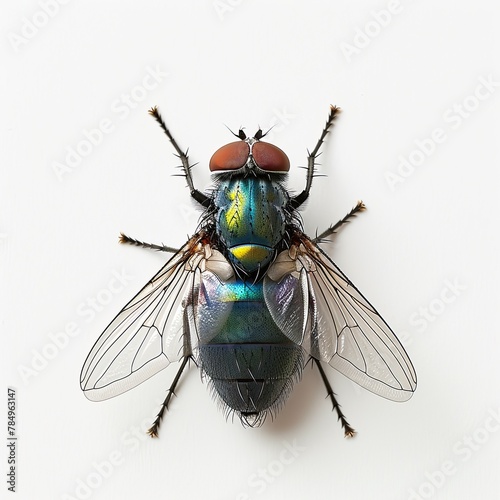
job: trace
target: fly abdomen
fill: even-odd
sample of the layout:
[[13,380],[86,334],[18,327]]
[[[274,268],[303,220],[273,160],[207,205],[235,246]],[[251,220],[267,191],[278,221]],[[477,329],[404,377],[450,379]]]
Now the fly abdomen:
[[[264,301],[262,293],[262,283],[249,284],[239,281],[224,284],[222,288],[206,288],[205,305],[198,309],[198,330],[200,334],[199,351],[199,364],[204,374],[209,377],[215,393],[220,401],[228,408],[236,412],[245,424],[253,426],[261,424],[268,411],[277,411],[286,398],[293,384],[300,376],[303,363],[303,349],[284,335],[272,318]],[[224,322],[215,324],[211,319],[211,309],[220,309],[220,304],[225,304],[226,315]]]
[[302,348],[290,342],[279,344],[252,343],[232,344],[210,344],[199,346],[199,356],[203,372],[210,377],[213,388],[220,399],[228,408],[236,412],[244,423],[252,426],[261,424],[268,410],[277,410],[282,402],[286,399],[294,381],[299,378],[303,362]]

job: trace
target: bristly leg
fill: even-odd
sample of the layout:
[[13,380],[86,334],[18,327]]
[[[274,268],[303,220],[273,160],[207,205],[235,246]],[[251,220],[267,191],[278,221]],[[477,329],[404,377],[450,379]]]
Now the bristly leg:
[[175,395],[175,389],[180,379],[182,373],[185,367],[188,362],[193,357],[190,355],[184,357],[181,365],[167,393],[167,395],[156,418],[154,422],[147,432],[152,437],[158,437],[158,432],[164,412],[168,409],[172,395]]
[[176,253],[179,249],[167,246],[148,243],[137,240],[128,236],[123,233],[120,233],[119,242],[125,244],[130,244],[135,246],[139,246],[145,248],[172,253]]
[[330,397],[333,405],[333,408],[336,412],[338,416],[338,419],[341,423],[343,429],[345,437],[349,438],[355,436],[356,432],[350,425],[347,421],[335,397],[335,395],[328,379],[320,363],[317,359],[310,357],[316,364],[319,370],[322,379],[324,383],[327,390],[327,397]]
[[177,153],[177,155],[180,159],[182,163],[182,168],[192,197],[204,207],[208,207],[210,203],[211,199],[200,191],[195,188],[191,172],[192,165],[190,165],[187,153],[182,150],[177,143],[168,129],[159,112],[158,108],[155,106],[149,110],[149,114],[154,117],[172,144]]
[[332,235],[342,226],[351,221],[348,219],[354,218],[358,212],[362,212],[362,211],[366,210],[366,207],[362,201],[358,201],[356,205],[352,208],[350,212],[345,215],[342,219],[335,224],[331,226],[316,237],[312,241],[315,243],[319,243],[324,239]]
[[330,107],[330,113],[324,128],[318,141],[313,151],[309,153],[307,171],[306,186],[304,190],[296,196],[291,199],[290,202],[292,208],[297,209],[308,198],[312,183],[312,180],[315,175],[316,158],[319,156],[319,151],[329,130],[333,123],[335,118],[340,111],[340,108],[332,105]]

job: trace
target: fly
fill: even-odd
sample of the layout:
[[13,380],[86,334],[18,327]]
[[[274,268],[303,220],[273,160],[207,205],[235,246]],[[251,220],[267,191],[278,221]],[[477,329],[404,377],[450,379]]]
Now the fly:
[[291,162],[280,148],[262,141],[265,135],[260,128],[253,137],[247,137],[242,129],[235,135],[239,139],[222,147],[214,153],[209,163],[214,183],[211,191],[204,193],[195,188],[188,156],[177,144],[156,107],[149,111],[166,134],[182,163],[181,167],[191,195],[204,210],[196,232],[180,249],[143,242],[121,234],[120,242],[172,253],[172,258],[117,315],[104,331],[91,350],[81,371],[81,387],[88,399],[98,401],[114,397],[138,385],[176,360],[181,364],[156,419],[148,432],[155,437],[183,371],[190,360],[194,360],[218,400],[228,412],[234,412],[245,426],[260,426],[270,413],[273,417],[283,405],[308,360],[317,366],[346,438],[356,433],[343,414],[323,368],[325,362],[371,392],[394,401],[407,401],[416,389],[416,373],[406,352],[387,323],[321,248],[320,244],[366,207],[360,202],[342,219],[314,238],[305,235],[298,210],[309,196],[320,148],[339,111],[337,107],[331,106],[329,117],[318,141],[308,157],[305,189],[296,195],[291,195],[284,186]]

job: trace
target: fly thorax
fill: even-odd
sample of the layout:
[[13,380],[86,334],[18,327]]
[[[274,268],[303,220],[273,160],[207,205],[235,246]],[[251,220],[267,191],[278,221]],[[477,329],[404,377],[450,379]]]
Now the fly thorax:
[[216,192],[215,201],[218,210],[217,217],[217,227],[220,238],[227,248],[228,252],[228,258],[237,266],[250,273],[266,266],[271,262],[275,254],[275,248],[283,237],[285,225],[285,213],[284,208],[287,202],[287,195],[282,186],[270,180],[256,177],[245,177],[221,182]]

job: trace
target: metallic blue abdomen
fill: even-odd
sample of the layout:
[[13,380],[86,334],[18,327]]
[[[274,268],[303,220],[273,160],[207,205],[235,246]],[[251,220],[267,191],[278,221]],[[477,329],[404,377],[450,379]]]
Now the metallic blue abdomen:
[[266,410],[274,408],[286,397],[293,381],[299,377],[303,362],[302,349],[287,338],[278,328],[271,317],[263,298],[261,282],[254,285],[248,285],[241,281],[222,285],[224,291],[213,289],[217,296],[213,298],[212,304],[219,304],[223,302],[226,309],[226,320],[214,337],[213,322],[203,320],[203,315],[200,315],[199,324],[200,341],[199,348],[199,361],[202,369],[211,379],[213,387],[220,398],[229,408],[238,412],[244,422],[250,425],[259,425],[266,414]]

